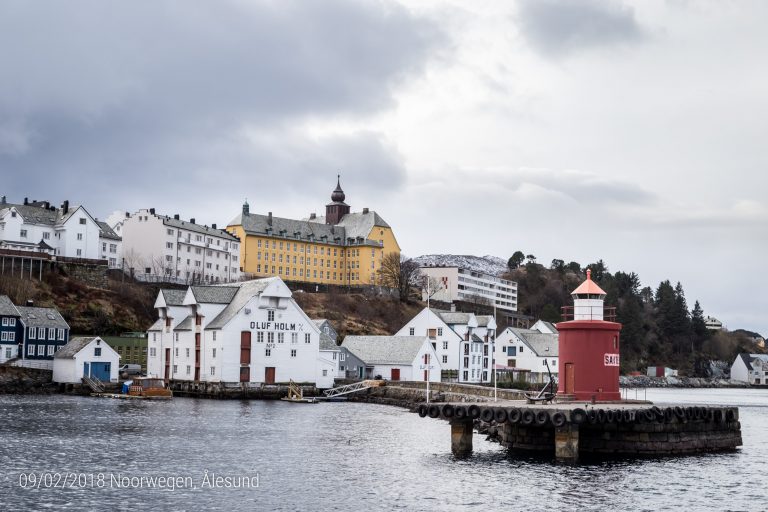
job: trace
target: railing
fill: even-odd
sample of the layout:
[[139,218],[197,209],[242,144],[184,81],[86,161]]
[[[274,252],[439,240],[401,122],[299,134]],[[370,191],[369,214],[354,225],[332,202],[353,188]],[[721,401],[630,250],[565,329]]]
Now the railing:
[[344,395],[364,390],[373,387],[377,387],[381,385],[381,381],[374,381],[366,380],[364,381],[358,382],[330,389],[323,391],[326,397],[330,398]]
[[97,380],[84,375],[81,380],[92,389],[91,390],[97,393],[101,393],[104,392],[104,387],[101,382]]
[[564,321],[574,320],[576,316],[578,320],[595,320],[616,321],[616,307],[586,306],[580,306],[576,307],[572,306],[563,306],[561,309],[561,316]]

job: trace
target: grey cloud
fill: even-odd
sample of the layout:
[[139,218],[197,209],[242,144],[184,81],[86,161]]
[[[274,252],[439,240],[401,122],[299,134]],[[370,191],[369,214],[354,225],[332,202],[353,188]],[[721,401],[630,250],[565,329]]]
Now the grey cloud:
[[558,57],[579,49],[635,42],[641,40],[645,35],[635,16],[633,8],[625,6],[620,2],[608,0],[522,0],[519,5],[519,24],[524,37],[533,48],[544,55]]
[[[108,203],[112,206],[154,193],[187,202],[198,189],[215,196],[229,193],[243,178],[279,191],[324,178],[329,173],[360,174],[376,186],[398,187],[404,180],[404,171],[397,152],[386,146],[375,133],[361,132],[348,136],[311,140],[298,129],[306,119],[330,116],[364,116],[391,107],[394,87],[421,71],[430,56],[445,43],[445,36],[430,22],[413,16],[403,7],[390,2],[365,3],[342,0],[319,2],[282,1],[278,2],[87,2],[49,3],[44,9],[27,2],[4,2],[0,8],[0,46],[14,50],[0,53],[0,158],[4,195],[17,196],[81,196],[83,201]],[[272,133],[269,145],[241,139],[243,128]]]

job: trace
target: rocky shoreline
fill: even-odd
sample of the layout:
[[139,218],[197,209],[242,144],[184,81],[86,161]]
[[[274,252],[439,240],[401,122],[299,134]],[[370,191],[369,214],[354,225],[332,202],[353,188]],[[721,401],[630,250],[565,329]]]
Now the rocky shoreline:
[[638,376],[620,376],[619,381],[620,387],[625,388],[746,388],[753,387],[746,383],[732,382],[728,379],[706,378],[680,377],[660,377]]
[[8,366],[0,366],[0,394],[51,394],[57,392],[57,385],[52,382],[52,372],[48,370],[33,369]]

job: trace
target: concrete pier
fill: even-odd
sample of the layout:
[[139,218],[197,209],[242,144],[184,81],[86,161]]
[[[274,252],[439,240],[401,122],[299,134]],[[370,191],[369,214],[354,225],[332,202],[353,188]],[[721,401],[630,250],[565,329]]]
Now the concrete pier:
[[421,417],[441,418],[449,421],[451,426],[451,450],[456,457],[468,457],[472,451],[472,438],[475,421],[494,425],[501,444],[511,452],[551,454],[559,460],[574,462],[587,455],[604,456],[657,456],[702,453],[733,450],[742,445],[741,428],[738,409],[734,407],[679,406],[660,408],[648,403],[621,403],[599,404],[571,403],[542,406],[509,401],[502,404],[460,404],[456,403],[421,405],[418,411]]
[[453,420],[450,422],[451,430],[451,446],[453,455],[458,458],[468,457],[472,453],[473,447],[472,443],[473,433],[473,420]]

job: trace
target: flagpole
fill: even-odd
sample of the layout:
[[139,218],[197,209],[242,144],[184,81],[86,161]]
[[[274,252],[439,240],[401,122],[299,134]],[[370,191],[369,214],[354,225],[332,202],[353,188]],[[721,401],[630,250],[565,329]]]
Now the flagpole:
[[[495,347],[496,329],[494,329],[494,336],[491,345],[492,349],[491,354],[491,359],[493,367],[494,392],[494,401],[497,402],[497,374],[495,360]],[[496,322],[496,304],[494,300],[494,313],[493,318],[494,316],[494,325]]]
[[[430,381],[429,358],[429,354],[425,354],[426,370],[427,374],[426,391],[426,403],[429,404],[430,394]],[[430,294],[429,281],[429,277],[427,274],[426,278],[427,282],[427,335],[429,332],[429,320],[431,311],[430,310]]]

